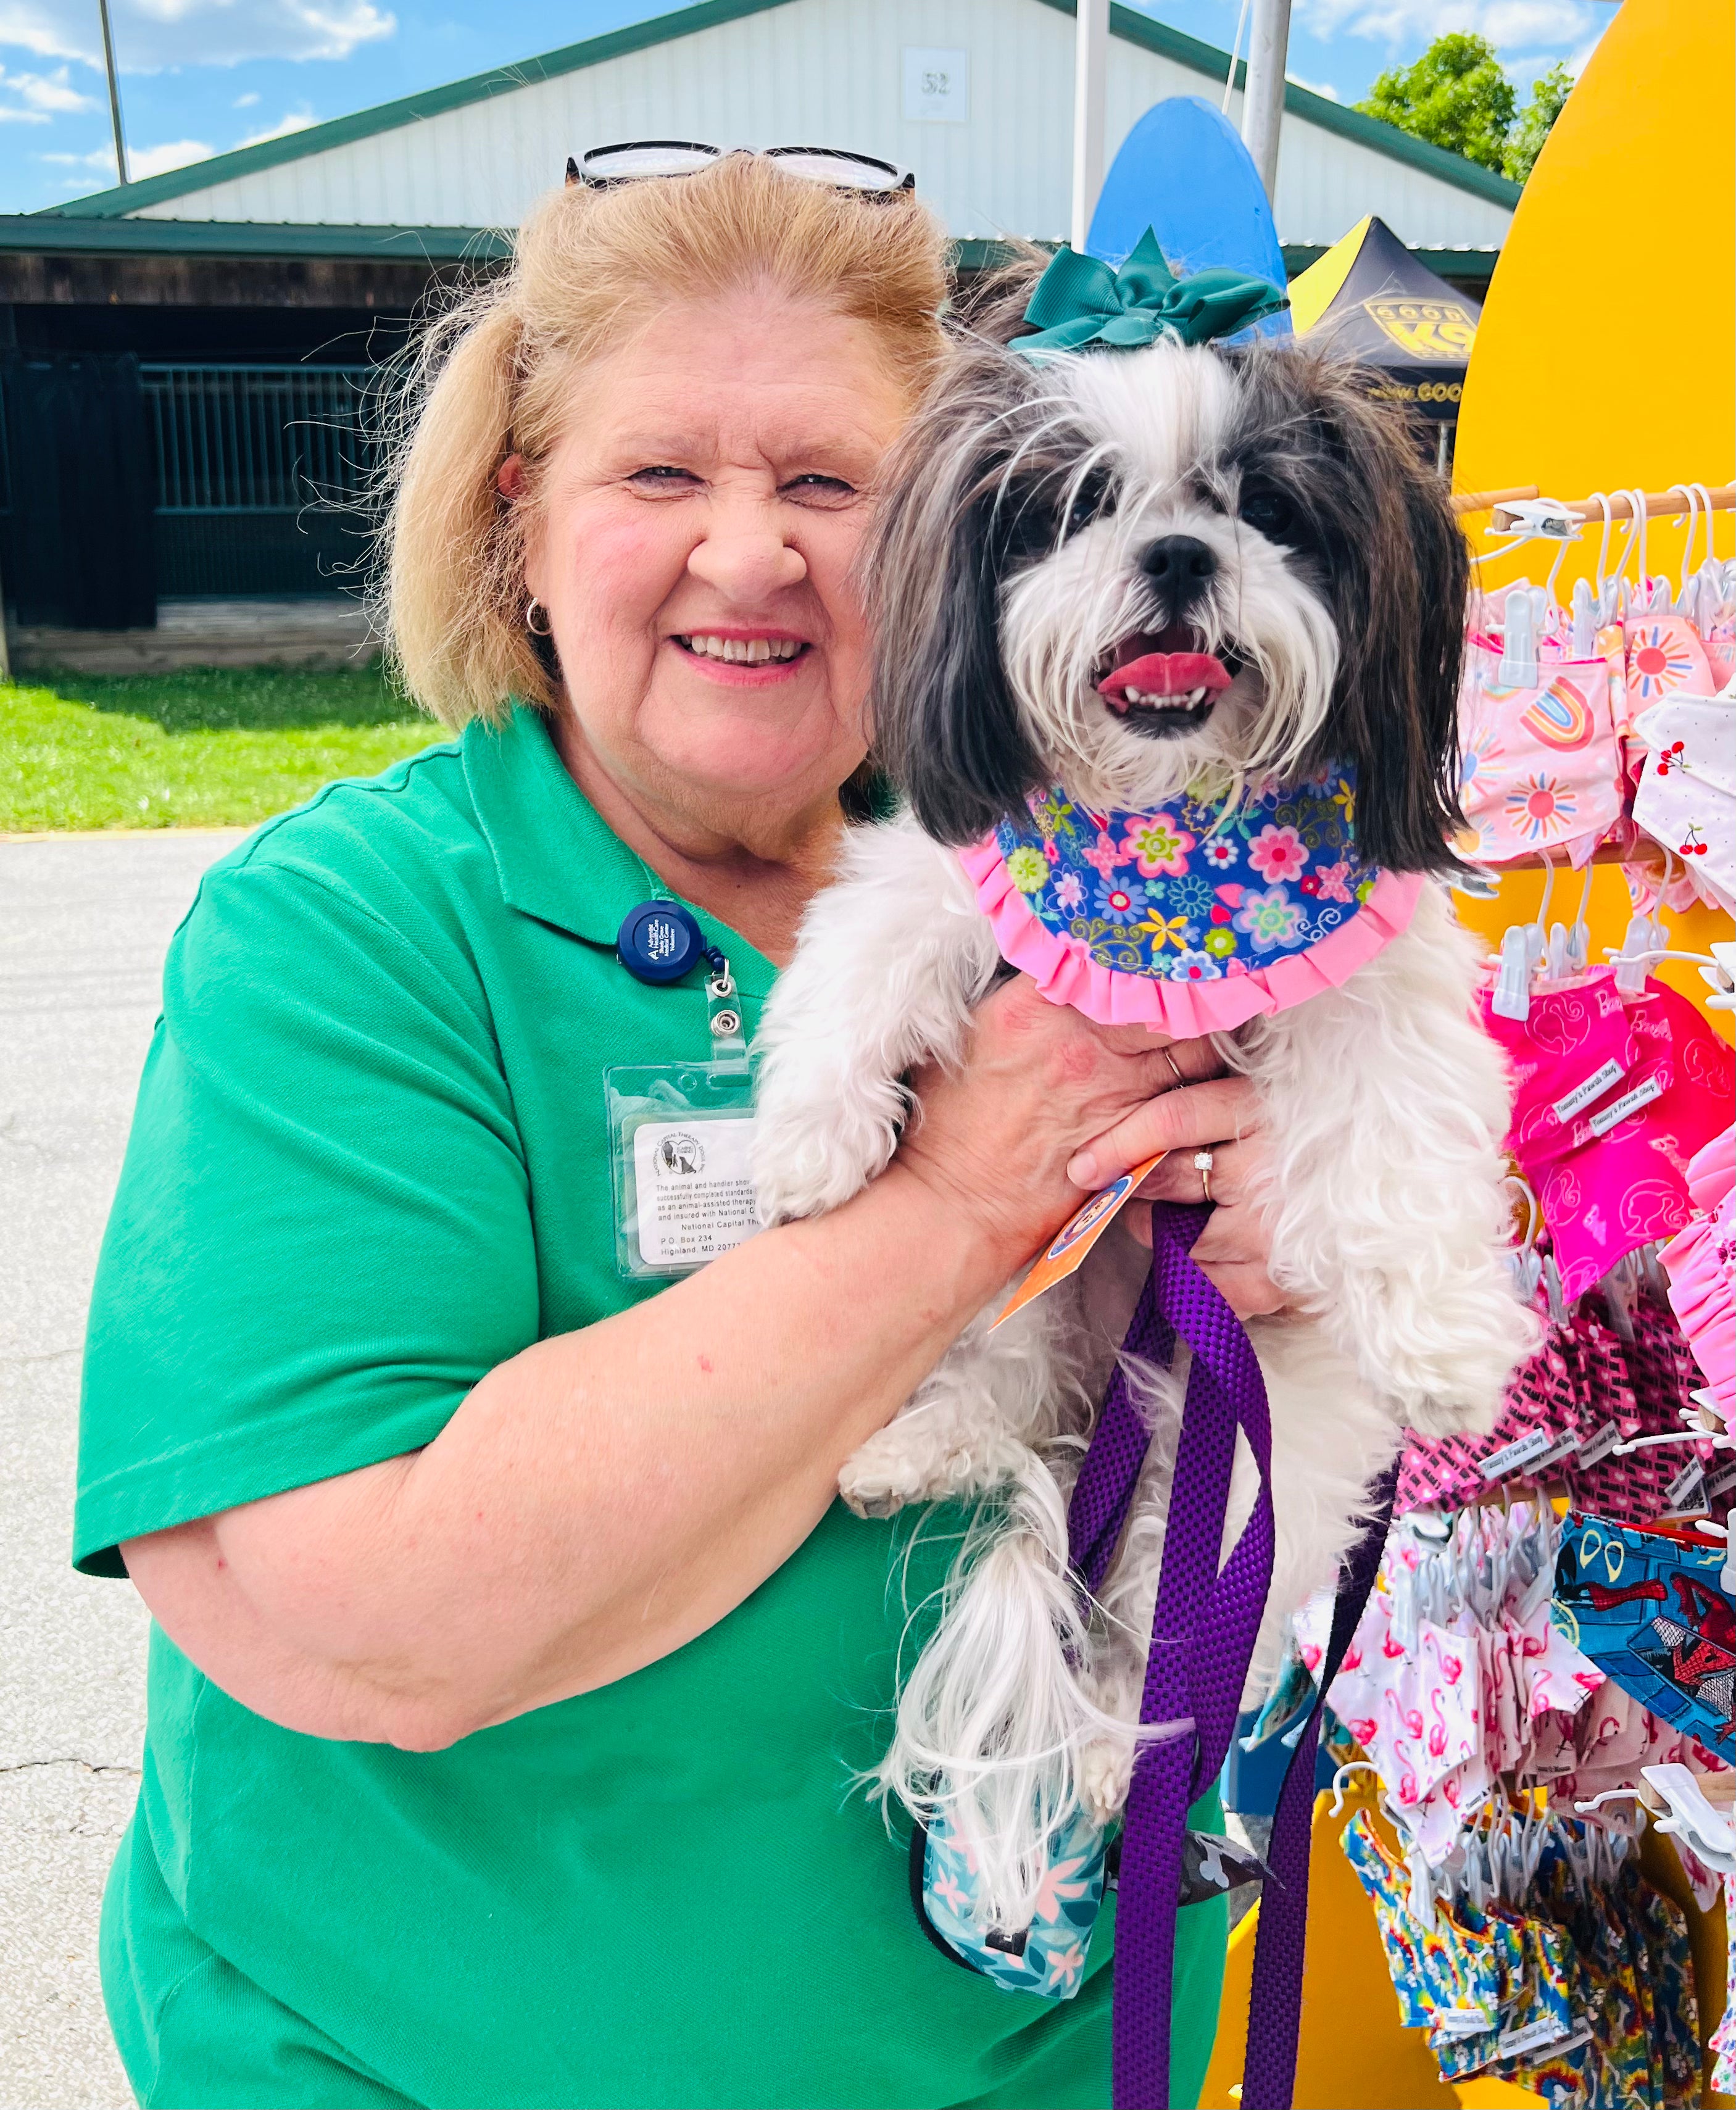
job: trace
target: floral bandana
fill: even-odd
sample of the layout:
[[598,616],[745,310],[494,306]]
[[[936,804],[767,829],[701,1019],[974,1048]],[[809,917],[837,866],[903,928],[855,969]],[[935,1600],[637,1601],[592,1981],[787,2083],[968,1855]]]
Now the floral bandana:
[[1190,791],[1158,810],[1142,813],[1096,811],[1074,803],[1058,788],[1028,801],[1028,813],[959,855],[1006,959],[1036,978],[1045,994],[1103,1024],[1145,1022],[1180,1038],[1232,1028],[1257,1014],[1284,1009],[1345,980],[1407,925],[1423,881],[1385,872],[1360,859],[1354,840],[1355,772],[1336,764],[1294,788],[1272,785],[1247,796],[1233,813]]

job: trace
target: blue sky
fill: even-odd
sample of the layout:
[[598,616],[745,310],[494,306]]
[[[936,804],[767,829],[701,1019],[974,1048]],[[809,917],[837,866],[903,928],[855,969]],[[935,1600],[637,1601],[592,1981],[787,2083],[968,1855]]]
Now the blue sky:
[[[133,173],[148,174],[547,50],[669,10],[666,0],[111,0]],[[105,186],[114,176],[97,0],[0,0],[0,211],[30,211]],[[1293,78],[1348,102],[1358,99],[1383,67],[1413,58],[1442,30],[1475,29],[1489,36],[1521,86],[1557,59],[1580,66],[1616,10],[1611,0],[1294,0],[1289,70]],[[1235,34],[1240,0],[1147,0],[1143,11],[1226,49]]]

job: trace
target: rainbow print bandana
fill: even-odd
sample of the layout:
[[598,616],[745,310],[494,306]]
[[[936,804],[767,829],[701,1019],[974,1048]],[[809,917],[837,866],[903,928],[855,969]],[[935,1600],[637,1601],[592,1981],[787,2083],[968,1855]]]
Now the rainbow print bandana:
[[1100,812],[1075,803],[1058,788],[1029,799],[1027,811],[959,855],[1007,961],[1032,976],[1051,1000],[1070,1004],[1099,1024],[1144,1022],[1178,1038],[1233,1028],[1256,1015],[1285,1008],[1345,980],[1407,926],[1423,880],[1385,872],[1360,858],[1355,844],[1355,777],[1350,767],[1335,766],[1296,786],[1271,786],[1246,796],[1233,813],[1190,792],[1151,813]]

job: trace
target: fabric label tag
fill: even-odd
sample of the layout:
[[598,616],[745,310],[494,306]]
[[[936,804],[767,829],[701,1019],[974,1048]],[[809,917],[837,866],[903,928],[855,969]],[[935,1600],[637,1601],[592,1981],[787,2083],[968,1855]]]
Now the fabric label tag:
[[1667,1485],[1665,1491],[1666,1501],[1672,1510],[1704,1509],[1706,1489],[1703,1465],[1697,1456],[1688,1461]]
[[1600,1424],[1580,1446],[1578,1462],[1583,1467],[1589,1467],[1600,1462],[1611,1454],[1616,1443],[1621,1440],[1621,1431],[1616,1422],[1611,1419]]
[[1575,1456],[1579,1448],[1577,1438],[1571,1434],[1563,1438],[1534,1462],[1539,1471]]
[[640,1124],[632,1135],[639,1247],[646,1262],[656,1266],[698,1266],[743,1243],[759,1229],[750,1160],[755,1121],[750,1117]]
[[1736,1490],[1736,1465],[1726,1466],[1707,1479],[1706,1491],[1707,1496],[1717,1500]]
[[1611,1057],[1593,1073],[1553,1103],[1552,1111],[1557,1121],[1566,1123],[1620,1082],[1625,1073],[1621,1065]]
[[1464,2007],[1436,2008],[1430,2017],[1431,2026],[1448,2035],[1466,2036],[1483,2034],[1494,2026],[1494,2018],[1482,2009]]
[[1482,1460],[1480,1469],[1484,1478],[1494,1479],[1534,1462],[1552,1450],[1559,1440],[1554,1431],[1540,1426]]
[[1570,2031],[1561,2031],[1557,2017],[1544,2015],[1526,2026],[1504,2030],[1497,2040],[1497,2058],[1506,2058],[1548,2047],[1559,2055],[1590,2041],[1593,2034],[1589,2025],[1583,2023]]
[[1589,1118],[1587,1125],[1593,1134],[1600,1137],[1630,1114],[1661,1097],[1666,1089],[1664,1077],[1656,1073]]

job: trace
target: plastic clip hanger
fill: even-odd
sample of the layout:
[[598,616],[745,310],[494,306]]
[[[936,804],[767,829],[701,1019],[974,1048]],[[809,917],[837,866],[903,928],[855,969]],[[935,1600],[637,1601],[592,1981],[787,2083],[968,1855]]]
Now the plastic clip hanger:
[[1688,524],[1684,542],[1676,607],[1691,614],[1698,600],[1697,591],[1691,598],[1692,555],[1700,523],[1699,487],[1677,482],[1667,487],[1670,491],[1681,491],[1687,501],[1684,514],[1671,516],[1677,520],[1686,518]]
[[1346,1782],[1348,1776],[1354,1773],[1365,1770],[1379,1775],[1379,1768],[1371,1760],[1357,1759],[1346,1762],[1337,1768],[1331,1784],[1331,1791],[1334,1799],[1329,1812],[1330,1816],[1336,1817],[1342,1813],[1346,1795]]
[[1636,913],[1631,919],[1620,950],[1607,949],[1607,955],[1614,963],[1613,983],[1618,995],[1629,999],[1644,994],[1649,961],[1659,952],[1664,935],[1660,926],[1649,917]]
[[1537,633],[1542,610],[1537,604],[1543,590],[1520,586],[1511,589],[1506,596],[1503,650],[1497,672],[1497,682],[1508,688],[1535,687],[1539,679],[1537,651]]
[[1529,1183],[1517,1174],[1509,1174],[1502,1184],[1506,1189],[1517,1189],[1527,1208],[1527,1226],[1522,1242],[1508,1253],[1508,1260],[1521,1299],[1528,1305],[1534,1300],[1541,1279],[1543,1258],[1535,1252],[1535,1242],[1543,1221],[1539,1202]]
[[1529,1019],[1532,966],[1528,926],[1516,924],[1509,926],[1503,940],[1494,989],[1490,1000],[1492,1011],[1500,1017],[1522,1022]]

